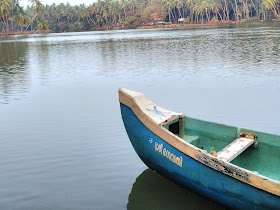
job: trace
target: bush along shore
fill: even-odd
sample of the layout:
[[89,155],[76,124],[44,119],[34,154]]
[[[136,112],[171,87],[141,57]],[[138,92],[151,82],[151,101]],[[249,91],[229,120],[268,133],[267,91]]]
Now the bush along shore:
[[43,5],[40,0],[30,0],[30,4],[27,8],[20,7],[20,1],[16,0],[0,0],[0,31],[2,35],[39,33],[60,32],[66,32],[104,30],[140,28],[164,28],[185,27],[215,25],[222,26],[232,25],[262,21],[276,21],[280,20],[280,0],[173,0],[99,0],[89,5],[80,4],[79,6],[72,6],[68,3],[62,4]]

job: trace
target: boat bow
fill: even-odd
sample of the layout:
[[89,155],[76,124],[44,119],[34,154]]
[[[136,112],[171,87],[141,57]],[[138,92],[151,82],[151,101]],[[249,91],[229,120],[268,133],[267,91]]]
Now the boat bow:
[[120,88],[119,91],[119,102],[131,108],[137,108],[139,114],[145,115],[150,118],[153,122],[159,125],[161,125],[170,121],[183,117],[185,115],[175,112],[169,111],[158,106],[154,103],[147,97],[144,94],[129,90],[124,88]]
[[219,172],[234,178],[247,184],[275,195],[280,197],[280,182],[271,179],[233,164],[221,158],[212,155],[206,151],[195,146],[185,141],[177,135],[164,128],[164,124],[173,121],[180,120],[184,115],[174,112],[166,110],[158,106],[143,94],[126,89],[120,87],[119,92],[119,99],[120,103],[130,108],[136,116],[149,130],[169,144],[181,152],[193,159]]

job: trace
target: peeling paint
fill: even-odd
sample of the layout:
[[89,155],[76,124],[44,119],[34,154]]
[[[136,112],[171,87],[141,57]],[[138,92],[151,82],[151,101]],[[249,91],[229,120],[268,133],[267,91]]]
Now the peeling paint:
[[158,110],[156,106],[154,106],[154,108],[153,112],[158,115],[160,116],[164,116],[162,117],[166,116],[161,112]]
[[229,166],[225,165],[221,162],[215,159],[212,159],[205,155],[196,155],[195,157],[205,164],[206,165],[218,171],[231,176],[235,178],[244,180],[250,183],[249,175],[245,172],[244,172],[237,170],[236,169]]

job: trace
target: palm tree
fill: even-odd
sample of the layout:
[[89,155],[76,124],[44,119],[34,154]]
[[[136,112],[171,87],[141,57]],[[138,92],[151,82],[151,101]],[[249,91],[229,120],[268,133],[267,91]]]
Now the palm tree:
[[211,8],[212,12],[215,13],[216,18],[218,19],[218,12],[221,19],[222,19],[220,14],[219,11],[221,8],[221,4],[215,1],[215,2],[212,3]]
[[29,27],[30,25],[31,27],[31,32],[33,28],[33,23],[36,19],[37,16],[43,14],[44,12],[44,7],[40,1],[41,0],[29,0],[30,3],[31,1],[32,17],[30,24],[27,26],[26,31]]
[[229,11],[228,7],[227,0],[223,0],[225,5],[225,9],[226,13],[225,17],[227,20],[228,22],[229,20]]
[[96,3],[93,3],[93,4],[89,6],[89,9],[90,13],[88,17],[91,22],[96,26],[94,27],[98,27],[98,26],[96,22],[96,14],[98,10],[97,9]]
[[174,16],[172,12],[172,10],[173,4],[171,0],[165,0],[164,2],[164,6],[168,13],[169,21],[170,23],[171,21],[171,14],[172,16],[174,21]]
[[206,16],[208,20],[209,23],[210,21],[210,17],[211,13],[210,15],[211,11],[211,6],[209,2],[205,1],[203,1],[201,5],[203,9],[203,11],[205,11]]
[[108,6],[108,10],[110,17],[111,22],[114,24],[116,24],[117,20],[117,15],[120,11],[119,12],[118,4],[114,3],[116,2],[110,1],[109,5]]
[[182,11],[180,11],[183,6],[183,4],[181,0],[176,0],[176,6],[178,10],[179,14],[179,18],[181,18],[182,17],[181,12]]
[[239,2],[243,4],[244,18],[246,16],[247,19],[251,18],[249,17],[249,13],[248,4],[247,0],[239,0]]
[[264,0],[262,4],[263,4],[263,5],[267,10],[271,10],[277,18],[280,18],[280,12],[279,5],[277,0]]
[[203,24],[204,8],[202,4],[200,4],[197,9],[198,15],[202,16],[201,17],[201,24]]
[[4,24],[4,26],[6,29],[6,31],[9,31],[9,22],[8,22],[10,18],[10,13],[12,9],[12,4],[13,4],[11,0],[0,0],[0,12],[1,18]]
[[39,29],[44,30],[48,30],[49,28],[49,24],[48,20],[47,20],[44,18],[40,19],[42,20],[37,21],[37,28],[36,26],[37,30],[41,30]]
[[186,5],[187,3],[187,5],[190,9],[189,8],[190,12],[190,20],[192,24],[193,20],[193,9],[194,1],[192,0],[187,0]]
[[21,28],[21,33],[23,30],[23,26],[26,26],[28,23],[30,19],[26,13],[23,9],[22,7],[19,7],[17,12],[14,17],[15,20],[17,25],[19,25]]

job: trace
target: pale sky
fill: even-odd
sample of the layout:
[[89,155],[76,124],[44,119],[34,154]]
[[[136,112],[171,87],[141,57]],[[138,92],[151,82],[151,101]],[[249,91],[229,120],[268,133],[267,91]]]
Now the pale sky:
[[[79,5],[84,3],[84,4],[88,5],[94,2],[96,2],[96,0],[40,0],[40,2],[44,5],[49,4],[47,5],[52,5],[54,3],[58,5],[58,4],[62,3],[66,4],[68,1],[72,6],[77,5]],[[19,0],[20,7],[21,6],[26,7],[27,5],[31,5],[29,1],[27,0]]]

